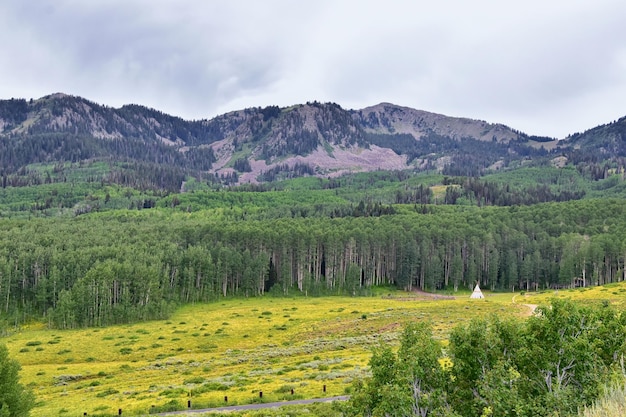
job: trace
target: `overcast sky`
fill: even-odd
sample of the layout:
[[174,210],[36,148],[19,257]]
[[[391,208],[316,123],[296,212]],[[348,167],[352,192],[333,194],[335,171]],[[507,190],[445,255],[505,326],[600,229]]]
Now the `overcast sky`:
[[308,0],[1,0],[0,5],[0,98],[36,98],[59,91],[115,107],[130,103],[141,104],[188,119],[200,119],[251,106],[289,105],[311,101],[333,101],[345,108],[359,109],[382,101],[429,111],[502,123],[531,134],[561,137],[626,116],[626,2],[622,0],[438,0]]

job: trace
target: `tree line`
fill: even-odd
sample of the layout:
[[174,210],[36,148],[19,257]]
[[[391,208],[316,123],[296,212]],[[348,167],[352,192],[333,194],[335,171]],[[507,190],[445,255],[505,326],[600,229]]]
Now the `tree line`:
[[243,220],[244,207],[220,208],[193,213],[157,208],[139,211],[120,210],[90,214],[68,219],[0,220],[0,310],[9,321],[44,317],[52,325],[62,327],[94,326],[164,317],[179,303],[211,301],[230,296],[260,296],[267,293],[281,295],[364,294],[373,286],[390,285],[409,290],[415,288],[425,290],[470,288],[477,283],[494,290],[530,290],[604,284],[624,280],[626,255],[626,209],[620,200],[585,200],[523,207],[483,207],[425,206],[425,212],[408,206],[394,206],[395,213],[364,217],[287,217],[259,220]]

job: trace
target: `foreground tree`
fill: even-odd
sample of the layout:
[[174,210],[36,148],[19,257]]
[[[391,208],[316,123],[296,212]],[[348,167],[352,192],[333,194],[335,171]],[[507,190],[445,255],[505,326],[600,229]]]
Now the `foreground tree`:
[[426,324],[411,324],[404,330],[397,355],[386,345],[375,350],[370,363],[372,377],[356,384],[354,393],[346,409],[346,415],[381,416],[456,416],[471,417],[504,416],[532,417],[575,416],[581,407],[592,403],[601,393],[601,388],[607,381],[618,376],[623,384],[623,358],[626,351],[626,316],[606,303],[600,306],[580,306],[570,301],[554,300],[551,306],[538,309],[539,313],[525,321],[504,321],[496,317],[472,320],[467,326],[458,326],[451,332],[448,352],[451,366],[445,366],[441,347]]
[[456,415],[451,411],[447,401],[446,392],[449,381],[447,368],[442,367],[440,361],[443,356],[441,344],[434,339],[430,325],[423,323],[410,323],[404,330],[401,337],[401,345],[396,355],[388,345],[376,348],[370,362],[372,377],[356,384],[356,391],[347,407],[342,411],[349,416],[448,416],[452,417]]
[[20,367],[19,363],[9,357],[7,348],[3,345],[0,345],[0,417],[25,417],[29,415],[30,410],[34,404],[34,398],[32,392],[24,388],[19,382],[19,376],[18,374]]
[[495,415],[509,416],[508,411],[517,409],[519,400],[518,389],[520,375],[514,360],[523,342],[521,335],[522,328],[518,322],[500,320],[495,316],[490,319],[474,319],[466,326],[456,326],[450,336],[450,355],[453,366],[451,370],[452,379],[456,382],[451,386],[450,395],[457,409],[461,409],[464,416],[480,416],[487,410]]

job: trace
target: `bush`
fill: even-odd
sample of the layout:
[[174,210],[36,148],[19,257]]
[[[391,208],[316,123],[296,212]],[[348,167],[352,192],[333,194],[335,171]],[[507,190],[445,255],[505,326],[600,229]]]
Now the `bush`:
[[114,389],[108,388],[110,389],[108,389],[97,394],[96,393],[96,397],[100,398],[115,394],[119,393],[119,391]]
[[[416,407],[427,410],[429,414],[445,414],[448,407],[459,416],[474,417],[481,415],[531,417],[542,415],[575,416],[578,410],[598,398],[603,380],[615,368],[622,369],[615,359],[625,354],[626,325],[620,312],[610,306],[595,307],[575,304],[570,301],[554,299],[550,307],[538,307],[537,314],[524,321],[504,321],[495,316],[488,319],[474,319],[469,324],[456,326],[451,333],[445,356],[441,345],[433,336],[432,328],[424,323],[409,324],[402,333],[399,351],[395,352],[387,345],[382,345],[374,350],[370,365],[372,377],[354,384],[350,402],[345,410],[345,416],[378,415],[408,415]],[[416,396],[408,380],[420,388]],[[622,394],[619,401],[624,403]],[[442,365],[446,360],[450,365]]]
[[194,377],[183,381],[184,384],[202,384],[205,380],[205,378],[198,376],[199,377]]
[[209,382],[203,385],[202,388],[206,389],[209,391],[225,391],[229,389],[229,386],[226,385],[222,383],[213,381],[215,382]]
[[183,409],[182,405],[179,401],[175,400],[171,400],[165,404],[152,406],[149,411],[149,414],[155,414],[167,412],[177,411]]
[[187,389],[183,388],[173,388],[171,389],[167,389],[159,393],[159,396],[168,397],[178,397],[187,393]]
[[292,390],[296,388],[292,385],[283,385],[274,391],[272,392],[279,394],[286,393],[290,393],[291,391]]

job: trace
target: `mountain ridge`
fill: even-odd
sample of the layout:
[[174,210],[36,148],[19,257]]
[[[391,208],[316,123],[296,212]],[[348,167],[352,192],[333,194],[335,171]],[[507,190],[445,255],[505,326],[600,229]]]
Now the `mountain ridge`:
[[[57,149],[71,142],[88,149],[73,158],[103,158],[133,160],[179,167],[189,175],[194,171],[207,173],[227,183],[255,183],[293,175],[339,176],[345,173],[386,169],[438,170],[454,175],[480,175],[486,171],[506,167],[524,160],[549,157],[553,153],[593,147],[595,143],[605,143],[606,152],[622,152],[624,118],[617,122],[560,140],[547,137],[531,136],[502,124],[460,117],[453,117],[384,102],[356,110],[344,109],[336,103],[309,102],[286,107],[270,106],[235,110],[210,119],[186,120],[142,105],[130,104],[115,108],[98,104],[81,97],[57,93],[34,100],[16,99],[0,100],[0,139],[7,152],[13,152],[25,143],[37,139],[38,146],[45,142],[46,150],[12,163],[5,158],[2,165],[5,171],[15,170],[27,163],[63,160],[64,152]],[[55,137],[56,142],[50,146],[50,137]],[[145,155],[141,155],[141,146],[146,148]],[[135,147],[132,156],[126,150]]]

